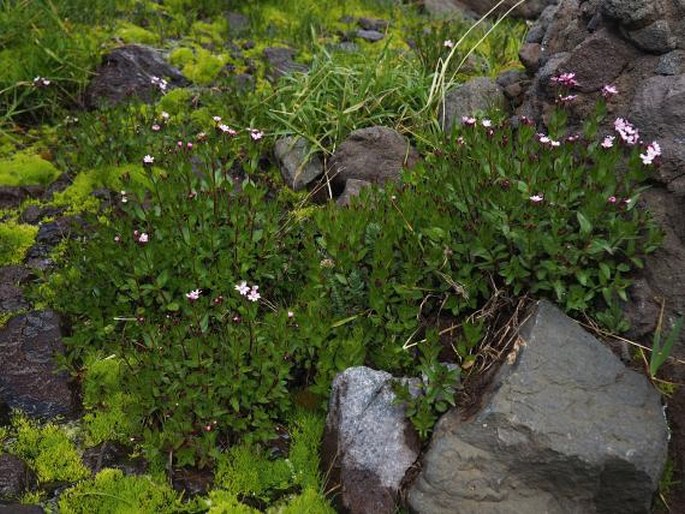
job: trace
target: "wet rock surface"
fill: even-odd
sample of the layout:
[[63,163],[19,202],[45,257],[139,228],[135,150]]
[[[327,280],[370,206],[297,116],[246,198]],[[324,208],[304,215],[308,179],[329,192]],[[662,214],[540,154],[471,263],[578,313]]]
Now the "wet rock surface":
[[61,338],[59,318],[53,311],[33,311],[24,315],[20,315],[10,319],[4,327],[0,328],[0,402],[11,408],[20,409],[31,417],[48,418],[69,414],[75,409],[67,373],[57,371],[56,357],[65,351]]
[[0,454],[0,500],[18,499],[35,481],[35,478],[27,466],[21,458],[8,454]]
[[520,331],[518,343],[498,373],[480,410],[469,419],[463,419],[457,410],[451,410],[439,421],[424,459],[421,473],[409,492],[409,503],[415,513],[460,513],[545,512],[549,513],[590,512],[648,513],[666,460],[668,440],[668,430],[659,395],[644,375],[628,369],[610,351],[554,306],[543,300]]

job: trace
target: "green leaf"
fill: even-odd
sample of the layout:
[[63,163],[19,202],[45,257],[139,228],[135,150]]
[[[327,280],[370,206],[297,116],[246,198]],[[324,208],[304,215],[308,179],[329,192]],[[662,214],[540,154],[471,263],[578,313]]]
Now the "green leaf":
[[577,218],[580,226],[580,230],[581,234],[585,235],[589,235],[592,231],[593,227],[591,223],[581,212],[577,212]]

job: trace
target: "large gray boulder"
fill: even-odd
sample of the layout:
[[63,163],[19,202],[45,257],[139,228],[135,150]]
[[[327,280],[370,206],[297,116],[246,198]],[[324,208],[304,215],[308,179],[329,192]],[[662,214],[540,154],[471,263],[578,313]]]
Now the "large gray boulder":
[[[460,12],[480,16],[485,14],[498,4],[499,0],[424,0],[424,8],[431,14],[436,15],[447,15]],[[554,4],[559,0],[528,0],[512,11],[511,16],[529,19],[537,18],[547,5]],[[493,17],[498,17],[503,15],[509,8],[515,4],[517,0],[507,0],[494,11]]]
[[543,300],[520,331],[518,343],[498,373],[480,411],[469,419],[463,419],[457,410],[449,411],[438,423],[418,478],[409,491],[409,503],[414,512],[435,514],[572,513],[648,513],[667,457],[668,430],[659,395],[644,376],[626,368],[609,350],[554,306]]
[[385,371],[376,371],[366,367],[353,367],[342,372],[334,379],[322,447],[322,465],[329,478],[329,488],[339,486],[337,500],[341,509],[352,514],[391,514],[395,512],[401,483],[407,471],[414,463],[419,455],[420,445],[418,436],[405,415],[404,407],[394,404],[395,396],[391,386],[392,376]]

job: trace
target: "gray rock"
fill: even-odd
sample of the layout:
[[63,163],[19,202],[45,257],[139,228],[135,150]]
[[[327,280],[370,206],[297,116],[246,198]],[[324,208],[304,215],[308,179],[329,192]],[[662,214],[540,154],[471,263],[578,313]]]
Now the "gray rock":
[[45,512],[41,506],[37,505],[10,504],[9,504],[4,506],[0,504],[0,514],[44,514]]
[[268,65],[267,77],[272,81],[276,81],[282,76],[296,72],[307,72],[307,66],[294,62],[295,50],[285,47],[271,47],[265,49],[263,53]]
[[318,155],[312,152],[311,147],[304,138],[289,136],[280,139],[275,143],[274,154],[278,163],[281,174],[286,184],[293,190],[298,191],[303,189],[323,173],[323,165]]
[[358,23],[361,28],[365,30],[372,30],[380,32],[386,31],[389,26],[389,22],[383,19],[371,18],[361,17],[363,18],[359,18]]
[[[424,6],[430,14],[438,15],[451,14],[456,12],[467,13],[472,13],[477,16],[481,16],[485,14],[498,4],[499,0],[424,0]],[[558,0],[528,0],[513,10],[510,16],[520,18],[533,19],[538,17],[545,7],[551,4],[555,4]],[[495,10],[493,16],[497,17],[503,15],[512,6],[516,3],[516,0],[507,0]]]
[[383,183],[390,180],[399,180],[403,168],[411,168],[418,162],[419,158],[418,154],[407,139],[396,131],[387,127],[375,126],[352,131],[348,136],[339,146],[330,159],[328,175],[338,190],[342,190],[348,179],[357,179],[375,183]]
[[484,77],[477,77],[447,92],[441,112],[441,120],[446,131],[450,131],[454,124],[460,124],[462,116],[472,116],[480,112],[486,112],[492,109],[506,109],[506,99],[503,90],[494,80]]
[[151,102],[161,94],[159,86],[153,83],[154,77],[168,81],[168,88],[186,85],[188,82],[178,70],[167,63],[159,52],[149,47],[138,45],[127,45],[114,49],[103,57],[102,63],[96,71],[84,94],[84,99],[87,106],[91,108],[116,105],[131,98],[136,97],[147,102]]
[[22,290],[20,286],[27,281],[32,274],[28,269],[22,266],[5,266],[0,268],[0,315],[16,312],[26,309],[30,306],[25,299]]
[[401,483],[407,471],[414,463],[418,456],[420,448],[418,436],[405,416],[404,408],[393,403],[395,397],[391,385],[392,376],[388,373],[364,367],[354,367],[346,370],[334,378],[323,440],[322,457],[323,469],[330,470],[329,484],[335,483],[340,485],[338,500],[345,511],[351,514],[391,514],[395,512]]
[[69,377],[65,372],[57,372],[56,357],[65,351],[61,338],[58,315],[51,311],[33,311],[23,315],[13,317],[0,331],[0,403],[5,403],[9,407],[23,410],[28,416],[50,418],[61,414],[66,415],[73,411],[74,405],[71,392],[68,385]]
[[22,459],[16,456],[8,454],[0,454],[0,500],[18,499],[35,482],[35,478],[27,466]]
[[379,41],[384,38],[384,34],[376,30],[369,30],[359,29],[356,33],[357,37],[365,40],[371,42],[375,42]]
[[348,179],[345,184],[345,187],[341,195],[337,199],[336,203],[341,206],[349,206],[352,198],[358,196],[363,188],[371,186],[371,183],[367,181],[354,179]]
[[39,185],[35,185],[31,186],[0,186],[0,209],[16,208],[25,200],[31,198],[37,198],[44,194],[45,188]]
[[661,56],[656,69],[656,73],[663,75],[678,75],[685,72],[685,51],[679,50],[674,50],[676,51],[669,52]]
[[664,54],[673,50],[677,47],[678,39],[672,32],[668,23],[666,20],[660,19],[645,27],[628,32],[629,39],[638,47],[648,52],[659,54]]
[[610,351],[554,306],[542,301],[520,331],[518,344],[500,369],[479,412],[469,419],[462,419],[456,411],[449,411],[438,423],[418,478],[409,491],[409,502],[414,512],[436,514],[565,513],[648,513],[667,456],[668,430],[659,395],[644,376],[626,368]]
[[231,12],[226,13],[226,18],[228,25],[228,31],[231,36],[236,37],[244,36],[249,33],[250,25],[250,21],[248,17],[241,13],[233,11],[229,11]]
[[653,21],[656,14],[655,6],[656,2],[653,0],[604,0],[601,6],[602,11],[604,15],[617,21],[622,25],[630,27],[633,26],[644,26]]
[[540,44],[536,43],[527,43],[522,46],[519,51],[519,59],[526,69],[532,76],[539,68],[542,55],[542,48]]

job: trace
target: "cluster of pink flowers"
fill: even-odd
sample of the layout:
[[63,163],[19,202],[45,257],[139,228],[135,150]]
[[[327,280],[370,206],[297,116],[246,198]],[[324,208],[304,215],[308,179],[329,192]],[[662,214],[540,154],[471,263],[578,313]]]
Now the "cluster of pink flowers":
[[249,287],[246,281],[241,281],[240,283],[236,284],[234,288],[243,296],[247,297],[247,299],[253,302],[257,302],[261,297],[260,293],[258,292],[259,286],[255,284]]
[[183,141],[179,140],[178,142],[177,140],[177,147],[181,150],[185,148],[185,149],[190,150],[193,148],[193,144],[192,142],[188,142],[184,145]]
[[613,147],[615,138],[615,136],[607,135],[604,139],[601,144],[601,148],[602,147],[606,149]]
[[623,141],[630,146],[637,144],[639,141],[639,131],[629,122],[623,118],[617,118],[614,122],[614,128],[618,133]]
[[570,88],[576,87],[580,84],[575,80],[575,73],[567,72],[569,73],[563,73],[557,76],[552,77],[550,80],[553,84],[564,86]]
[[652,164],[657,157],[661,156],[661,149],[659,144],[655,141],[654,141],[648,145],[645,153],[639,155],[642,160],[643,164],[648,165]]
[[475,117],[469,116],[462,116],[461,120],[464,125],[467,126],[475,126],[475,125],[477,121]]
[[151,127],[152,130],[156,132],[160,131],[165,124],[169,121],[170,117],[169,113],[165,111],[162,111],[160,116],[161,118],[160,122],[155,122]]

